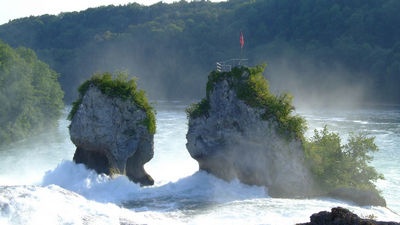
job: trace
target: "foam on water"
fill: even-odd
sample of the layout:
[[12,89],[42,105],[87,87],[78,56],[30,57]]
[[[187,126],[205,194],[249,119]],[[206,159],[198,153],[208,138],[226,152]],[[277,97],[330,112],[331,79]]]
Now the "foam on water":
[[2,221],[13,224],[119,224],[123,222],[127,224],[143,223],[148,224],[293,224],[308,221],[310,214],[338,206],[346,207],[361,216],[373,215],[378,219],[399,221],[400,217],[389,210],[381,207],[356,207],[351,204],[332,199],[288,199],[270,198],[266,195],[265,188],[245,185],[237,181],[227,182],[216,178],[204,172],[198,172],[182,179],[159,186],[143,188],[131,182],[124,176],[113,178],[103,175],[98,175],[82,166],[69,161],[64,161],[55,169],[45,175],[42,187],[38,186],[12,186],[0,188],[0,208]]
[[167,209],[171,203],[175,201],[214,202],[218,203],[236,200],[267,197],[265,188],[245,185],[236,180],[230,182],[226,182],[204,172],[197,172],[190,176],[182,178],[176,182],[172,182],[159,186],[147,187],[143,188],[136,184],[131,182],[124,176],[119,176],[112,178],[103,174],[98,176],[94,171],[86,169],[83,165],[77,165],[70,161],[64,161],[55,169],[46,173],[43,180],[42,186],[55,185],[74,192],[90,200],[94,200],[100,202],[140,206],[162,208]]
[[66,190],[54,185],[44,187],[34,186],[10,186],[0,188],[1,195],[0,200],[0,224],[86,224],[155,224],[165,224],[173,222],[170,218],[166,217],[160,213],[152,212],[145,214],[135,213],[134,211],[122,208],[114,204],[107,204],[90,201],[79,195],[73,192]]
[[[330,199],[316,199],[304,200],[271,198],[258,196],[258,188],[246,187],[236,182],[223,184],[221,188],[228,188],[229,193],[218,202],[206,200],[215,198],[215,190],[207,191],[198,190],[194,192],[190,191],[194,186],[192,180],[200,181],[205,177],[215,185],[212,177],[203,173],[199,177],[194,176],[181,183],[172,184],[156,188],[151,188],[127,192],[125,197],[133,202],[120,205],[90,200],[74,192],[62,188],[56,185],[50,185],[42,187],[36,186],[10,186],[0,188],[0,224],[145,224],[293,224],[308,221],[309,216],[313,213],[339,206],[345,207],[361,216],[374,215],[377,219],[399,221],[399,217],[385,208],[379,207],[368,207],[364,208],[356,207],[350,204]],[[102,189],[111,190],[117,182],[109,180],[108,185],[94,186],[88,186],[88,190],[94,191]],[[105,199],[100,195],[105,194],[100,192],[94,197],[102,201],[111,199]],[[240,197],[235,200],[238,192]]]

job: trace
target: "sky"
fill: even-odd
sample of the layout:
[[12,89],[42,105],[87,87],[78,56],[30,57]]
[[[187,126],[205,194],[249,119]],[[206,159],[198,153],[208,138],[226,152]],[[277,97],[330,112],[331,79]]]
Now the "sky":
[[[33,16],[37,16],[45,14],[57,15],[61,12],[66,12],[81,11],[91,7],[96,7],[106,5],[123,5],[134,2],[144,5],[151,5],[157,3],[161,1],[167,3],[177,2],[180,0],[0,0],[0,25],[8,22],[11,20],[19,18]],[[222,0],[212,0],[214,2],[218,2]]]

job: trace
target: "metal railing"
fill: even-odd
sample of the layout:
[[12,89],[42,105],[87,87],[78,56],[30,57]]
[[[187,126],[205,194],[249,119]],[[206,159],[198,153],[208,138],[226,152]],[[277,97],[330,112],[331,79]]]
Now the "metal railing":
[[240,66],[244,66],[248,59],[231,59],[224,61],[220,62],[216,62],[216,68],[218,72],[230,72],[232,69],[233,68]]

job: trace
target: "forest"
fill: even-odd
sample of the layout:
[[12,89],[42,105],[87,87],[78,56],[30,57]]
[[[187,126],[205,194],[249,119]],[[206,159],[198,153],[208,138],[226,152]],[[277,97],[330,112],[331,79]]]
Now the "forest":
[[[270,82],[271,90],[277,92],[291,92],[298,102],[319,102],[325,105],[332,105],[347,101],[351,104],[355,102],[366,104],[400,104],[400,32],[398,28],[400,24],[400,1],[394,0],[232,0],[225,2],[194,1],[188,2],[183,0],[171,4],[159,3],[149,6],[144,6],[134,3],[121,6],[107,6],[88,9],[84,11],[17,19],[0,26],[0,39],[13,47],[23,46],[33,49],[39,58],[60,74],[59,80],[65,93],[65,102],[70,103],[78,97],[77,87],[96,72],[111,71],[126,71],[138,78],[138,85],[148,93],[150,99],[194,99],[204,96],[207,74],[216,68],[214,63],[234,58],[246,58],[249,65],[268,63],[265,75]],[[244,35],[244,48],[240,49],[239,36],[242,31]]]
[[0,147],[5,145],[41,132],[54,126],[57,122],[64,108],[63,98],[64,94],[57,79],[58,75],[55,71],[51,70],[48,65],[38,59],[36,55],[32,50],[25,48],[20,48],[14,49],[0,41],[0,137]]

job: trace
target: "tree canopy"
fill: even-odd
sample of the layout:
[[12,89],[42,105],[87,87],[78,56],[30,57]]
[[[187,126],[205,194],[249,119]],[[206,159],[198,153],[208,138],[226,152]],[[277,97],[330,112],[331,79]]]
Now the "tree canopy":
[[36,55],[32,50],[25,48],[14,49],[0,41],[0,137],[0,145],[5,144],[27,137],[35,132],[39,132],[46,128],[49,128],[56,123],[60,116],[64,106],[62,100],[64,95],[58,82],[58,74],[54,71],[46,64],[38,59]]
[[[70,101],[76,98],[76,89],[82,81],[87,79],[88,75],[100,71],[127,70],[137,76],[142,87],[147,90],[150,97],[157,98],[182,98],[182,92],[189,98],[202,96],[206,79],[205,74],[212,70],[216,61],[232,58],[240,57],[239,33],[243,32],[245,40],[242,56],[249,59],[249,64],[258,64],[267,60],[271,71],[290,68],[295,71],[300,87],[307,90],[314,89],[335,89],[334,84],[348,83],[351,87],[363,84],[368,102],[400,103],[400,89],[396,87],[400,80],[400,16],[397,12],[400,7],[400,2],[396,0],[307,0],[301,1],[279,0],[233,0],[217,3],[206,1],[197,1],[187,2],[183,0],[172,4],[159,3],[149,6],[143,6],[135,3],[122,6],[107,6],[89,9],[84,11],[18,19],[0,26],[0,37],[12,46],[26,46],[35,50],[40,58],[61,74],[60,81],[66,93],[66,100]],[[286,80],[291,78],[287,72],[269,74]],[[282,87],[288,91],[294,87]],[[273,84],[275,79],[269,79]],[[291,83],[283,82],[287,86]]]
[[314,136],[304,142],[305,152],[312,171],[320,185],[326,190],[331,191],[337,188],[348,187],[366,190],[372,190],[376,191],[376,187],[374,183],[379,179],[384,179],[383,175],[377,172],[374,167],[369,165],[374,158],[369,154],[378,151],[378,147],[374,144],[374,137],[369,137],[365,134],[351,134],[346,145],[341,144],[341,138],[337,133],[329,132],[326,126],[320,131],[314,130]]

